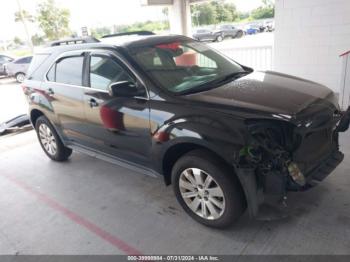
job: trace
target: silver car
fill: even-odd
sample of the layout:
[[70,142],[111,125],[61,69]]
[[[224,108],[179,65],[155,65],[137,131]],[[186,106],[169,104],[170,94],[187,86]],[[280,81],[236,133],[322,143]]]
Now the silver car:
[[22,83],[25,79],[26,73],[31,62],[32,58],[32,56],[27,56],[25,57],[19,58],[9,63],[5,64],[5,68],[6,72],[9,77],[15,77],[17,82]]
[[2,76],[7,75],[4,65],[7,63],[12,62],[14,59],[8,56],[4,55],[0,55],[0,76]]

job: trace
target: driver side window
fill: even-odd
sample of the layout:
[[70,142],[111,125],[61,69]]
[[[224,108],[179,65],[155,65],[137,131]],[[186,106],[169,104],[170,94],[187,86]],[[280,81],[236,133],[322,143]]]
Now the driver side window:
[[131,75],[113,59],[109,57],[101,56],[91,56],[90,63],[90,87],[95,89],[99,89],[105,91],[107,91],[110,84],[121,81],[127,81],[135,83],[135,81]]

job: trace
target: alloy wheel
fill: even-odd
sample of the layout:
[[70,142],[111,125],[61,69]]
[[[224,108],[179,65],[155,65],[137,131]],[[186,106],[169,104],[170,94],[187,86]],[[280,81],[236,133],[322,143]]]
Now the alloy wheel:
[[211,220],[215,220],[221,217],[224,212],[225,208],[225,199],[223,191],[217,182],[206,172],[200,169],[196,168],[188,168],[181,173],[179,180],[179,187],[181,195],[184,201],[189,208],[196,214],[201,217],[205,219]]
[[42,144],[44,148],[47,153],[53,156],[57,153],[57,143],[55,138],[52,132],[49,127],[45,124],[44,123],[39,126],[39,137]]
[[17,82],[21,83],[24,82],[25,78],[25,75],[22,73],[18,73],[16,76],[16,78]]

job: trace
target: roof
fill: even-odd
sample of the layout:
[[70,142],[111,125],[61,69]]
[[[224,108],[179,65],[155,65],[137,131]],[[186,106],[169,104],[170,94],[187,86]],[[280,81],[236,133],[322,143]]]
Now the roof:
[[[123,48],[130,49],[145,46],[161,44],[162,43],[166,43],[175,41],[186,40],[191,39],[187,37],[180,35],[151,35],[149,36],[133,36],[121,37],[117,37],[111,42],[110,43],[116,46],[125,47]],[[109,38],[110,41],[114,38]]]
[[119,47],[127,49],[131,49],[144,46],[153,45],[175,41],[186,40],[191,39],[187,37],[180,35],[130,35],[126,36],[110,37],[101,39],[101,42],[91,43],[82,43],[76,44],[64,45],[49,47],[42,49],[39,53],[43,53],[62,52],[74,50],[94,48],[112,48]]

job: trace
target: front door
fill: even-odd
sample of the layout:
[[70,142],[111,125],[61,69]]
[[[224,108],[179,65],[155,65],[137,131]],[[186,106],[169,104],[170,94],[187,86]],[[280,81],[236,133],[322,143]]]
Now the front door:
[[86,79],[89,88],[85,88],[84,94],[85,112],[87,124],[85,131],[86,135],[90,138],[90,142],[93,146],[101,151],[115,156],[124,160],[130,161],[148,167],[150,160],[151,139],[149,121],[149,103],[147,94],[143,97],[113,97],[109,94],[108,89],[109,85],[121,81],[128,81],[133,83],[140,88],[145,88],[138,81],[135,75],[114,55],[103,51],[91,52],[87,62]]

